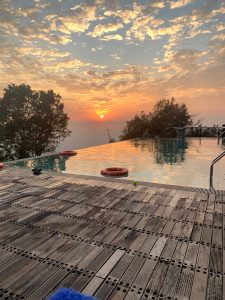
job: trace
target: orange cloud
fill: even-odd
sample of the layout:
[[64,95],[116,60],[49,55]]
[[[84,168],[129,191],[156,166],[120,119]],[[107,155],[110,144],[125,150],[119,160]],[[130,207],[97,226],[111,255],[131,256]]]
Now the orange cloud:
[[115,32],[120,29],[123,28],[123,24],[119,23],[110,23],[106,24],[100,24],[96,25],[93,31],[94,32],[90,32],[87,34],[93,37],[97,37],[101,36],[106,33],[111,32]]
[[176,1],[171,1],[170,3],[170,7],[171,9],[180,8],[185,6],[189,4],[194,2],[194,0],[180,0]]

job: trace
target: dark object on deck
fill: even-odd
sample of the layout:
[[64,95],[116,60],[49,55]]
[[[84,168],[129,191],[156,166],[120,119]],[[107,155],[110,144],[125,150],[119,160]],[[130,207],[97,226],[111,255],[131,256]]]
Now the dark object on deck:
[[34,168],[33,170],[32,168],[33,175],[39,176],[37,175],[43,174],[41,173],[42,169],[38,168]]
[[4,163],[0,162],[0,169],[3,169],[4,167]]
[[63,288],[59,290],[48,300],[94,300],[94,298],[87,296],[81,294],[71,289],[67,288]]

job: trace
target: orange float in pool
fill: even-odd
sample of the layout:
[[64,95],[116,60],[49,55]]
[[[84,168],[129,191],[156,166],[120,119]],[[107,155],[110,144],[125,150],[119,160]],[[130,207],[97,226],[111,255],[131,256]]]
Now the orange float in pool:
[[61,156],[72,156],[77,155],[77,152],[73,150],[66,150],[59,153]]
[[128,170],[127,168],[117,167],[110,167],[112,168],[108,168],[101,170],[101,175],[106,176],[124,176],[128,175]]

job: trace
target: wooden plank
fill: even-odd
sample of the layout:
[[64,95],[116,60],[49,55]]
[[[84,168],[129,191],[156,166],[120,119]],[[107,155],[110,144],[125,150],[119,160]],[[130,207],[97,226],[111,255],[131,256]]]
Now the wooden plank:
[[26,257],[22,257],[18,256],[16,257],[11,259],[7,261],[7,265],[3,263],[1,265],[0,278],[0,282],[4,281],[5,279],[9,277],[18,270],[22,268],[23,268],[23,266],[30,262],[30,259]]
[[110,300],[123,300],[125,298],[128,291],[128,289],[124,287],[118,286],[113,290],[113,291],[111,295],[110,296]]
[[180,299],[189,299],[191,293],[193,281],[194,275],[194,271],[190,269],[184,268],[182,268],[177,284],[174,295],[174,298],[179,300]]
[[153,247],[150,253],[150,255],[157,257],[159,257],[161,254],[163,250],[168,239],[169,238],[163,237],[159,237]]
[[148,283],[147,284],[145,292],[148,293],[149,296],[159,296],[160,291],[165,277],[170,263],[159,260],[158,260],[155,267],[153,272]]
[[223,282],[222,284],[223,279],[221,275],[209,274],[208,281],[207,290],[207,294],[206,298],[207,300],[214,299],[223,299]]
[[97,247],[97,245],[90,253],[83,258],[81,260],[77,265],[78,268],[81,269],[86,269],[99,255],[103,252],[105,248],[104,248],[101,246]]
[[103,226],[101,230],[94,236],[92,238],[93,242],[103,242],[104,239],[105,241],[105,243],[110,243],[121,230],[121,228],[116,228],[105,226]]
[[87,269],[90,271],[95,272],[97,272],[104,264],[109,258],[112,255],[113,251],[114,250],[109,249],[105,249],[105,251],[104,251],[98,256],[97,257],[88,267]]
[[90,245],[83,242],[82,244],[82,241],[76,249],[75,248],[74,254],[67,262],[67,263],[70,267],[74,267],[85,257],[94,249],[94,245]]
[[141,291],[137,291],[134,289],[130,289],[124,299],[126,300],[131,299],[129,300],[133,299],[131,300],[137,300],[141,299],[142,295],[142,292]]
[[48,267],[45,266],[47,265],[43,263],[39,263],[39,264],[26,273],[25,274],[21,274],[21,277],[16,281],[11,284],[9,288],[10,290],[15,291],[16,294],[21,295],[26,298],[27,297],[32,293],[44,282],[55,272],[59,269],[58,268],[54,266],[48,265]]
[[162,283],[161,290],[160,288],[159,295],[161,295],[166,299],[173,299],[173,295],[174,296],[177,284],[178,281],[180,276],[181,270],[182,269],[181,265],[176,265],[172,262],[169,266],[169,267]]
[[106,278],[109,273],[121,258],[124,255],[125,251],[117,249],[112,255],[101,268],[96,274],[96,276],[97,276],[104,279],[105,278]]
[[184,260],[184,265],[194,268],[196,264],[198,253],[199,248],[199,244],[194,244],[196,243],[189,242],[186,253]]
[[31,261],[26,261],[28,262],[24,264],[18,269],[13,271],[11,275],[8,276],[3,278],[0,282],[1,287],[8,289],[10,285],[11,285],[20,278],[20,277],[31,269],[37,266],[38,265],[38,261],[30,260]]
[[123,275],[126,270],[134,258],[134,255],[128,254],[126,252],[118,263],[109,274],[108,277],[111,280],[115,280],[119,281],[120,279]]
[[181,263],[183,263],[184,257],[185,257],[188,245],[188,243],[184,241],[178,241],[177,246],[174,252],[172,259],[173,262],[177,261]]
[[193,300],[197,299],[201,300],[206,299],[207,286],[208,276],[208,271],[210,252],[210,248],[204,245],[199,245],[199,252],[197,262],[197,270],[195,271],[190,299]]
[[93,274],[87,273],[82,273],[77,279],[71,286],[71,288],[76,290],[80,292],[83,290],[92,279],[93,278]]
[[11,260],[11,259],[16,257],[15,253],[8,251],[4,249],[1,249],[0,256],[0,267],[1,269],[8,265]]
[[111,293],[112,293],[115,288],[115,282],[112,282],[108,280],[105,280],[102,285],[101,285],[97,291],[93,296],[95,297],[93,298],[104,300],[108,299]]
[[163,250],[161,254],[161,258],[164,260],[168,260],[167,261],[172,259],[174,252],[177,246],[177,240],[168,239]]
[[221,274],[223,274],[223,251],[224,250],[212,247],[211,246],[210,259],[210,264],[209,266],[210,272]]
[[158,236],[154,235],[147,235],[147,238],[139,250],[141,252],[146,255],[150,255],[149,254],[153,247],[155,243],[158,238]]
[[156,258],[147,258],[141,268],[133,283],[133,287],[144,290],[150,278],[157,263],[158,259]]
[[125,229],[123,229],[115,238],[112,242],[112,245],[119,245],[124,248],[125,246],[125,248],[130,246],[136,238],[138,234],[138,232],[133,230]]
[[134,280],[142,266],[146,259],[145,257],[137,255],[138,256],[135,256],[131,263],[128,267],[124,274],[123,275],[121,279],[121,282],[122,280],[124,286],[131,286]]
[[129,249],[135,252],[139,251],[146,240],[147,240],[148,236],[148,235],[141,233],[140,232],[134,241],[129,247]]
[[56,272],[46,280],[45,280],[43,284],[42,284],[32,293],[30,295],[27,299],[28,300],[38,299],[42,299],[48,295],[54,288],[68,273],[66,270],[60,269]]
[[101,285],[103,283],[104,279],[96,276],[95,275],[83,290],[82,289],[82,294],[86,295],[93,296],[93,295]]
[[48,256],[50,254],[54,252],[58,248],[67,242],[67,240],[66,239],[55,236],[53,236],[48,239],[42,244],[34,249],[33,248],[33,253],[34,253],[39,256],[44,258]]

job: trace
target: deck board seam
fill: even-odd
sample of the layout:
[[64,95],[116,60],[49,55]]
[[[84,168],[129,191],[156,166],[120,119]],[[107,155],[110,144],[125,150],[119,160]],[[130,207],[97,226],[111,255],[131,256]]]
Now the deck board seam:
[[[44,262],[49,262],[49,264],[55,265],[59,264],[59,261],[52,259],[50,261],[47,259],[37,255],[32,250],[28,252],[19,247],[17,247],[13,245],[11,245],[6,242],[0,242],[0,249],[5,250],[10,250],[19,255],[20,254],[25,254],[27,258],[28,257],[35,258],[39,259]],[[127,250],[126,249],[126,253],[131,255],[134,256],[141,256],[146,259],[152,259],[154,260],[155,258],[160,259],[160,261],[167,263],[169,260],[164,258],[163,256],[157,256],[141,253],[143,252],[136,251],[138,252],[134,252]],[[183,264],[178,260],[174,260],[173,263],[179,266],[194,268],[191,266],[186,265],[188,264]],[[109,244],[107,246],[105,245],[98,245],[100,246],[107,247],[111,247],[112,250],[117,250],[120,248],[116,248]],[[68,267],[64,264],[61,263],[61,265],[68,269],[70,268],[74,268],[77,266],[70,265],[72,266]],[[216,272],[209,272],[212,274],[220,275],[221,273],[220,272],[214,273]],[[202,267],[198,266],[198,270],[199,269],[205,268],[202,266]],[[190,242],[182,241],[188,244],[190,244]],[[81,270],[77,269],[77,271],[83,272]],[[198,245],[200,244],[195,244]]]
[[[18,207],[27,210],[36,211],[46,213],[51,213],[52,215],[61,216],[65,218],[81,220],[84,220],[88,222],[90,221],[99,224],[111,227],[110,226],[123,229],[127,229],[137,231],[146,234],[150,234],[152,233],[157,234],[153,231],[148,231],[144,229],[140,230],[138,228],[134,227],[130,228],[131,227],[121,225],[114,223],[109,222],[99,221],[93,218],[89,218],[78,216],[71,214],[67,214],[61,213],[57,211],[51,210],[47,210],[36,207],[30,206],[28,205],[14,204],[8,201],[1,201],[0,199],[0,205],[6,204],[9,207]],[[213,225],[210,225],[202,223],[187,221],[183,219],[178,219],[165,217],[161,216],[147,215],[148,216],[152,219],[171,221],[178,223],[186,224],[199,225],[202,227],[207,227],[217,229],[224,229],[225,231],[225,227]],[[197,210],[192,210],[195,211]],[[201,212],[203,211],[198,211]]]

